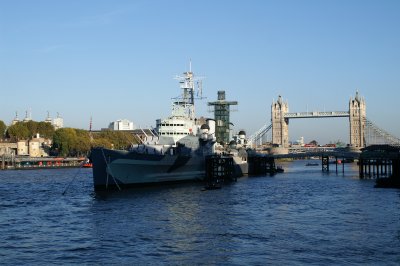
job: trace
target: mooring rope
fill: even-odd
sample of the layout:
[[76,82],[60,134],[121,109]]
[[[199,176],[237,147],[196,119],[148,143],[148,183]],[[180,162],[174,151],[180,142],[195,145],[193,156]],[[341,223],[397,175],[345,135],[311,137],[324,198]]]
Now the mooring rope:
[[65,195],[66,192],[72,183],[78,175],[81,169],[82,169],[83,163],[82,163],[75,174],[71,181],[70,181],[65,189],[62,194],[63,195]]
[[116,180],[114,177],[114,176],[108,163],[104,152],[104,151],[103,147],[101,150],[102,150],[103,157],[105,161],[107,167],[106,172],[107,173],[106,188],[108,187],[108,181],[109,175],[107,170],[109,170],[112,178],[113,178],[114,181],[119,190],[121,191],[121,189]]

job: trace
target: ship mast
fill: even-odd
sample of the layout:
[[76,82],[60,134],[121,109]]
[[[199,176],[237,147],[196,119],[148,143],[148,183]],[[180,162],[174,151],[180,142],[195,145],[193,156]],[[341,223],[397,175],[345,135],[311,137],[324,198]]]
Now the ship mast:
[[[179,109],[184,112],[185,116],[191,119],[195,119],[195,105],[194,101],[195,97],[195,82],[196,82],[198,94],[200,93],[200,100],[202,97],[201,95],[202,91],[201,87],[202,83],[202,77],[194,77],[192,70],[191,59],[189,65],[189,71],[183,73],[183,76],[176,76],[175,79],[179,80],[180,86],[182,90],[182,96],[175,98],[173,110]],[[181,108],[174,108],[178,106]]]

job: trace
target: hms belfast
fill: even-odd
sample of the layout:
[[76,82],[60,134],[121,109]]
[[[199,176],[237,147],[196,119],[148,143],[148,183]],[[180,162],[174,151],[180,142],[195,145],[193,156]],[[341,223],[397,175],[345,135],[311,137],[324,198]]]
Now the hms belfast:
[[228,155],[233,158],[234,176],[241,176],[247,173],[247,154],[245,148],[245,134],[242,130],[235,140],[228,143],[230,134],[229,121],[229,106],[238,102],[225,102],[225,91],[218,91],[218,100],[208,104],[214,107],[215,119],[197,119],[195,115],[195,93],[202,93],[201,79],[195,77],[190,66],[190,70],[177,77],[180,83],[181,95],[173,100],[171,116],[164,119],[157,119],[154,135],[146,138],[141,144],[135,145],[126,150],[115,150],[103,148],[92,148],[91,153],[91,158],[93,165],[93,178],[95,190],[104,190],[116,188],[148,185],[153,184],[174,183],[186,181],[204,180],[206,173],[205,158],[210,155],[223,154]]

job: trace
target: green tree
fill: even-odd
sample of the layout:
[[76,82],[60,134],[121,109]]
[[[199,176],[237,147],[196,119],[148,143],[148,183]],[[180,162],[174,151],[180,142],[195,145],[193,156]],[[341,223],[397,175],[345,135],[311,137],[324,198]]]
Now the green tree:
[[87,156],[90,150],[91,146],[91,141],[90,136],[88,131],[80,129],[75,129],[76,133],[76,141],[75,141],[73,149],[75,151],[70,155],[77,156]]
[[56,130],[54,134],[53,141],[52,150],[56,153],[61,156],[70,156],[70,153],[73,152],[77,144],[77,135],[75,129],[71,128],[63,128]]
[[87,156],[90,150],[91,146],[90,139],[83,136],[77,136],[77,138],[75,144],[74,153],[71,155],[76,156]]
[[38,133],[39,133],[38,130],[38,122],[34,121],[28,121],[26,122],[22,122],[27,128],[28,129],[30,133],[30,137],[32,137]]
[[7,128],[7,137],[11,139],[12,141],[25,140],[30,138],[31,134],[28,128],[25,124],[24,122],[17,122],[17,123]]
[[7,127],[5,123],[1,120],[0,121],[0,139],[3,139],[5,136],[6,131]]
[[30,132],[30,134],[33,138],[38,132],[40,136],[44,138],[52,138],[55,130],[54,127],[54,126],[47,122],[27,121],[29,122],[24,122],[26,126]]
[[[37,131],[36,133],[39,133],[41,137],[45,138],[52,139],[54,134],[55,130],[53,125],[47,122],[38,122],[37,127]],[[36,132],[32,132],[34,133]]]
[[38,132],[41,137],[51,139],[53,138],[54,130],[54,126],[49,123],[45,122],[27,121],[29,122],[19,122],[9,127],[7,131],[7,136],[12,139],[16,140],[23,139],[28,139],[35,136]]
[[91,142],[89,133],[86,130],[70,128],[62,128],[55,131],[53,139],[52,151],[57,154],[61,156],[85,156],[89,153],[91,146]]

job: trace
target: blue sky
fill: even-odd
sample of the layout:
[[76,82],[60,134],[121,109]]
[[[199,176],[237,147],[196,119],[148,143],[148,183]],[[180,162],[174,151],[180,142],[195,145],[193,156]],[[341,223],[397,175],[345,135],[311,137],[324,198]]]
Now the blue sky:
[[[270,108],[272,101],[280,95],[289,102],[290,112],[313,111],[347,111],[350,96],[354,96],[356,89],[367,101],[367,117],[382,128],[400,137],[400,126],[398,122],[400,91],[400,1],[175,1],[100,1],[0,0],[0,89],[1,95],[0,120],[10,123],[17,111],[23,119],[26,110],[32,109],[32,118],[37,121],[44,120],[48,110],[53,118],[58,111],[64,119],[65,126],[88,129],[91,115],[94,129],[107,127],[110,121],[126,118],[143,127],[154,125],[156,119],[170,115],[171,99],[179,94],[178,82],[173,77],[187,70],[190,58],[194,73],[205,77],[202,88],[207,99],[197,103],[197,115],[212,116],[207,110],[206,102],[216,100],[218,90],[225,90],[229,100],[236,100],[240,103],[231,117],[236,130],[244,129],[250,134],[270,121]],[[290,139],[295,140],[304,135],[306,142],[315,139],[323,143],[339,139],[348,143],[348,119],[343,119],[290,120]]]

